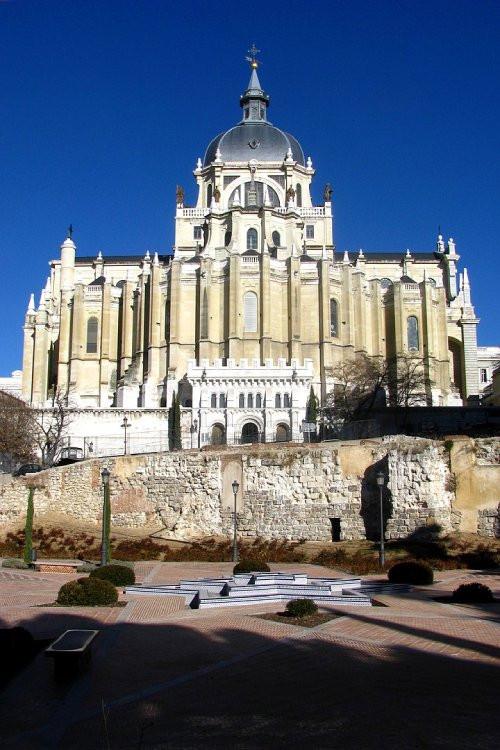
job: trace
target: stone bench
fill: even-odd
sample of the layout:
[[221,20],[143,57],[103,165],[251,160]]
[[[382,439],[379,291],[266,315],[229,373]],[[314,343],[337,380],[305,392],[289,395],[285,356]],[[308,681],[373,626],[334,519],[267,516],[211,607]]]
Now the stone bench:
[[45,573],[49,572],[62,573],[73,573],[83,564],[83,560],[37,560],[33,562],[33,566],[36,571]]
[[75,630],[67,630],[48,647],[45,651],[45,656],[49,657],[54,659],[54,671],[56,679],[67,679],[76,677],[82,668],[86,667],[91,659],[92,644],[100,630]]

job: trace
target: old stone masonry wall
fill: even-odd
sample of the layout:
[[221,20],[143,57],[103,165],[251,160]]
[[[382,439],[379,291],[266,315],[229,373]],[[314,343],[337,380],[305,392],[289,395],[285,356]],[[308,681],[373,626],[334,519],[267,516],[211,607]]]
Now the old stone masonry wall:
[[[499,440],[478,441],[456,444],[404,437],[375,440],[293,446],[263,445],[204,451],[191,451],[90,460],[69,466],[51,469],[28,478],[5,480],[1,487],[0,525],[22,522],[26,511],[27,484],[36,484],[35,514],[59,513],[100,525],[102,517],[102,489],[100,472],[105,465],[110,469],[112,525],[162,530],[165,536],[187,539],[208,535],[228,535],[232,531],[234,500],[232,484],[235,479],[240,486],[237,496],[238,525],[240,536],[317,540],[379,538],[380,498],[374,475],[381,470],[387,478],[382,497],[387,539],[403,538],[424,527],[445,533],[462,527],[490,536],[498,534],[497,489],[500,485]],[[464,476],[472,476],[480,472],[481,491],[478,503],[467,494]]]

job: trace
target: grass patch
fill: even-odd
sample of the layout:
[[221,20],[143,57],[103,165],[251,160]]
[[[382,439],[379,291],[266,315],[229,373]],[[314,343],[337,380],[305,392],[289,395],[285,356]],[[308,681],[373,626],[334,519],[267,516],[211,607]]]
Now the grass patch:
[[254,616],[262,619],[309,628],[313,628],[333,620],[343,615],[322,613],[319,612],[314,614],[297,617],[291,615],[286,611],[275,613],[266,613]]

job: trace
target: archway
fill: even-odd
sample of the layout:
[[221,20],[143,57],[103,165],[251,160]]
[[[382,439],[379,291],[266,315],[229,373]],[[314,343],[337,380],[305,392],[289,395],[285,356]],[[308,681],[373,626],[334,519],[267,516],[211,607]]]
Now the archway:
[[211,445],[221,445],[225,443],[225,430],[223,425],[217,423],[212,426],[211,435]]
[[278,424],[276,430],[276,442],[287,442],[289,439],[289,430],[287,424]]
[[462,397],[464,397],[463,388],[463,348],[461,342],[450,337],[448,340],[448,345],[450,361],[450,376],[451,384],[454,385]]
[[241,443],[255,443],[259,441],[259,434],[257,426],[252,422],[248,422],[243,425],[241,436]]

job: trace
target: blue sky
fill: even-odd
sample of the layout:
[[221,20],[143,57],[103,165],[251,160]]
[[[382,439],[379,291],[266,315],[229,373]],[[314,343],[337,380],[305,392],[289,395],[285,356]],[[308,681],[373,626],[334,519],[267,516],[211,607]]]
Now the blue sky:
[[497,247],[499,237],[500,3],[496,0],[380,0],[239,2],[235,0],[169,2],[165,0],[0,0],[0,56],[3,114],[0,125],[0,246],[3,268],[1,290],[3,335],[0,341],[0,375],[21,367],[23,319],[31,291],[38,295],[71,221],[79,255],[168,252],[173,242],[176,183],[185,187],[187,204],[195,200],[193,169],[212,137],[240,120],[239,98],[250,77],[245,55],[253,41],[261,51],[260,80],[271,97],[269,120],[296,135],[317,169],[313,195],[320,201],[326,180],[334,185],[335,239],[338,250],[397,251],[434,249],[438,226],[456,241],[462,267],[468,267],[476,313],[480,317],[479,344],[499,344]]

